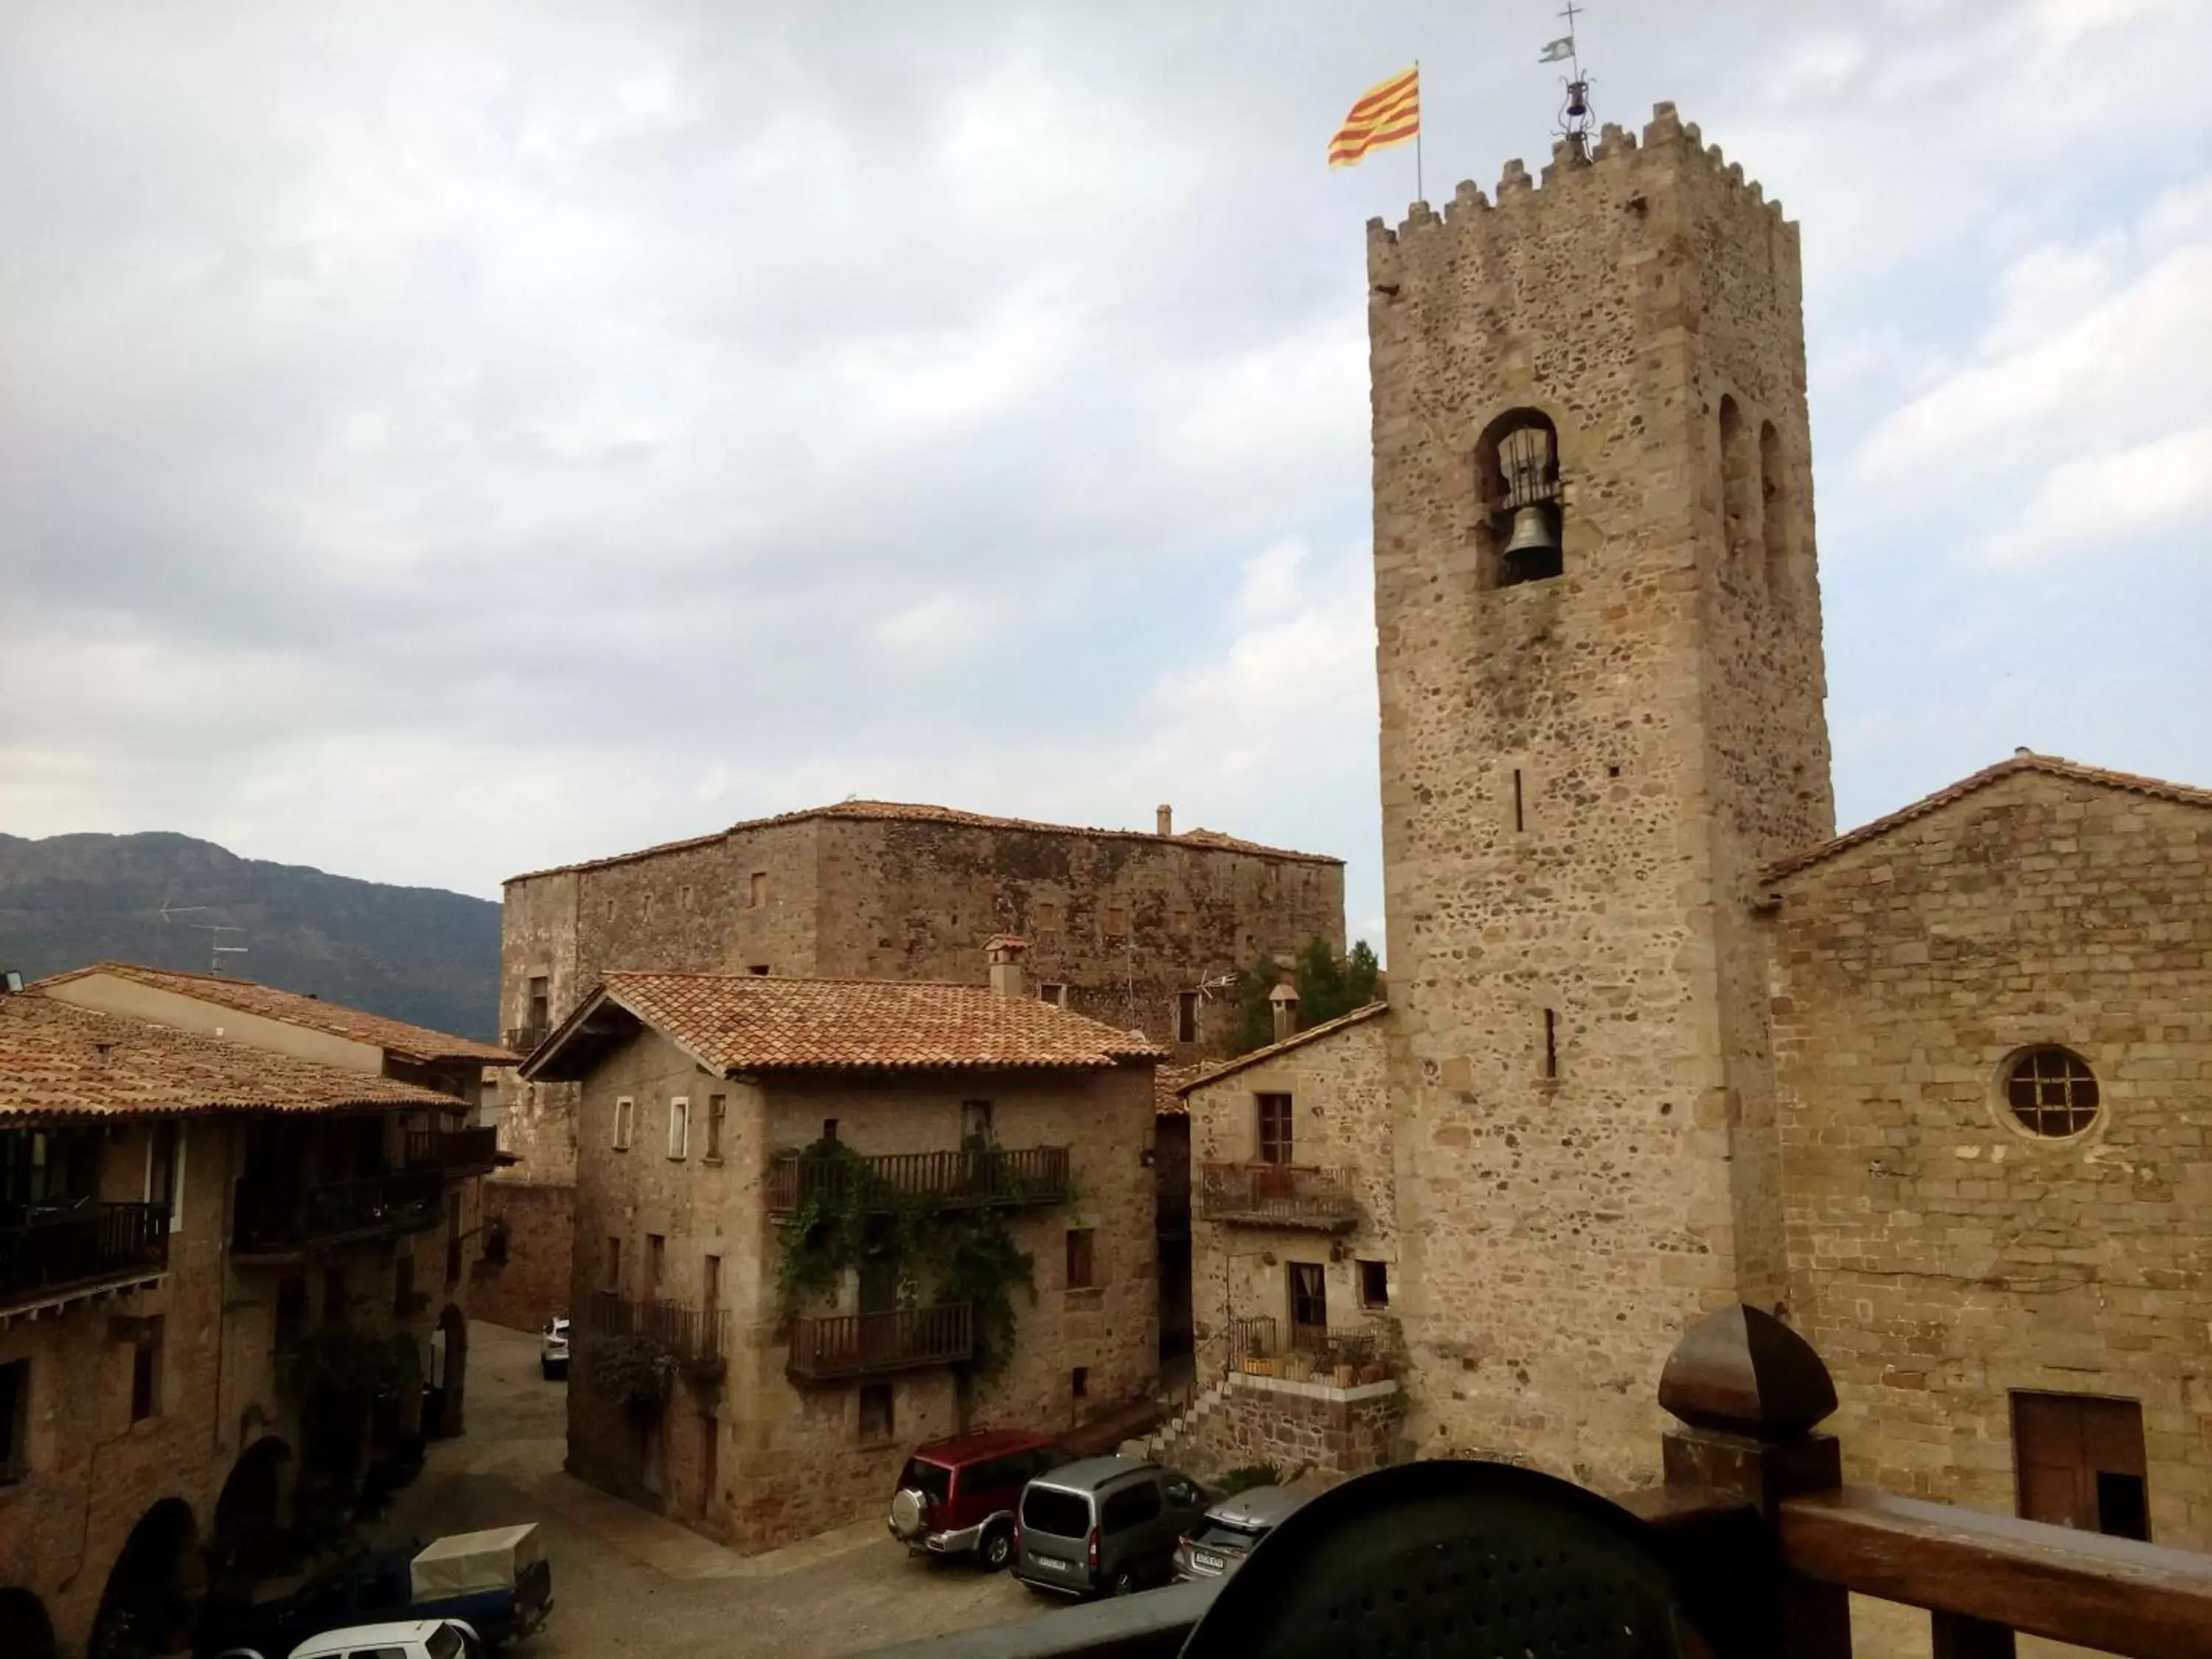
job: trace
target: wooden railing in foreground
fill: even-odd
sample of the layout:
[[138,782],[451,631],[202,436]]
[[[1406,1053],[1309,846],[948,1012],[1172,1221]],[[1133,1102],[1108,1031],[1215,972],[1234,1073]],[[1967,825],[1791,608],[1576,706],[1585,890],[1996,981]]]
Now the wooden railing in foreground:
[[[1667,1364],[1657,1396],[1680,1425],[1662,1436],[1663,1483],[1619,1498],[1646,1522],[1673,1575],[1682,1608],[1717,1659],[1851,1659],[1850,1593],[1928,1610],[1933,1659],[2014,1659],[2017,1632],[2136,1659],[2212,1659],[2212,1556],[1844,1486],[1838,1441],[1815,1429],[1838,1403],[1826,1366],[1796,1334],[1757,1310],[1738,1307],[1707,1317],[1686,1334]],[[1211,1602],[1220,1580],[1113,1600],[877,1651],[872,1659],[1170,1659]]]

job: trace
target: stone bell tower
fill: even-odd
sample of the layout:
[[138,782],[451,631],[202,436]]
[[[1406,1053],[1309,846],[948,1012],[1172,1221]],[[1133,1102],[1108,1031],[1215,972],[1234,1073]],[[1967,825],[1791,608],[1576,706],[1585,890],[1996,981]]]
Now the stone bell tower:
[[1751,912],[1761,865],[1833,833],[1796,226],[1662,103],[1641,140],[1608,125],[1588,156],[1563,142],[1539,183],[1510,161],[1493,203],[1464,183],[1441,218],[1420,203],[1397,231],[1369,225],[1376,613],[1403,1329],[1413,1358],[1408,1429],[1422,1452],[1508,1453],[1592,1480],[1632,1479],[1656,1467],[1656,1379],[1674,1341],[1699,1314],[1741,1299],[1772,1309],[1784,1276],[1761,945]]

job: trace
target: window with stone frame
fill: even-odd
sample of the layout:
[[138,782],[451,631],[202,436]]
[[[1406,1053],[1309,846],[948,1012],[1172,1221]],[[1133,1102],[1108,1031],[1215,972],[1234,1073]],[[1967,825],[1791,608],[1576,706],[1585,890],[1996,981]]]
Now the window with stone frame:
[[1294,1160],[1293,1097],[1290,1093],[1269,1092],[1256,1095],[1258,1160],[1266,1164],[1290,1165]]
[[1389,1304],[1389,1264],[1383,1261],[1362,1259],[1357,1262],[1360,1304],[1367,1309],[1386,1309]]
[[2005,1100],[2015,1120],[2032,1134],[2044,1138],[2067,1138],[2084,1133],[2094,1123],[2100,1111],[2100,1091],[2094,1073],[2082,1057],[2063,1047],[2046,1045],[2027,1049],[2009,1061],[2005,1074]]
[[666,1134],[666,1155],[669,1159],[681,1161],[688,1157],[690,1102],[687,1097],[675,1097],[670,1100]]
[[635,1101],[631,1097],[623,1096],[616,1099],[613,1114],[611,1146],[615,1150],[627,1150],[631,1143],[635,1121]]
[[721,1162],[726,1111],[726,1096],[720,1094],[713,1094],[708,1097],[706,1121],[706,1145],[702,1156],[705,1162]]
[[1188,1043],[1199,1041],[1200,1006],[1200,994],[1195,990],[1183,990],[1177,994],[1176,1012],[1176,1036],[1179,1042]]
[[757,908],[763,907],[768,901],[769,884],[769,872],[763,871],[755,871],[750,874],[748,885],[748,908]]
[[1067,1229],[1066,1235],[1065,1287],[1069,1290],[1091,1289],[1097,1285],[1095,1255],[1095,1229]]
[[1061,982],[1048,982],[1040,984],[1040,1000],[1065,1010],[1068,1005],[1068,985]]
[[859,1390],[859,1437],[863,1443],[878,1443],[890,1440],[896,1431],[893,1386],[888,1383],[864,1384]]

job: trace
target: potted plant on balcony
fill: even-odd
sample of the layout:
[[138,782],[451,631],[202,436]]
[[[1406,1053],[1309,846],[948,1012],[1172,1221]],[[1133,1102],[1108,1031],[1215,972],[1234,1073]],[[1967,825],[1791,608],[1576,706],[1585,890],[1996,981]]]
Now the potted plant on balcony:
[[659,1411],[671,1397],[678,1361],[666,1346],[652,1337],[641,1334],[594,1335],[587,1350],[587,1373],[595,1391],[610,1401],[641,1412]]

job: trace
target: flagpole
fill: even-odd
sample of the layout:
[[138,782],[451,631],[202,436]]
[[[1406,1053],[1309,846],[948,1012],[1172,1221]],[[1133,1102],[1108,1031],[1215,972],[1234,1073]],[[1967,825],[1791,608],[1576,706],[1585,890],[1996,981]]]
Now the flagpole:
[[[1416,145],[1416,169],[1417,173],[1416,201],[1425,200],[1423,179],[1422,140],[1419,123],[1417,117],[1415,133]],[[1419,61],[1417,58],[1414,64],[1416,95],[1419,96]]]

